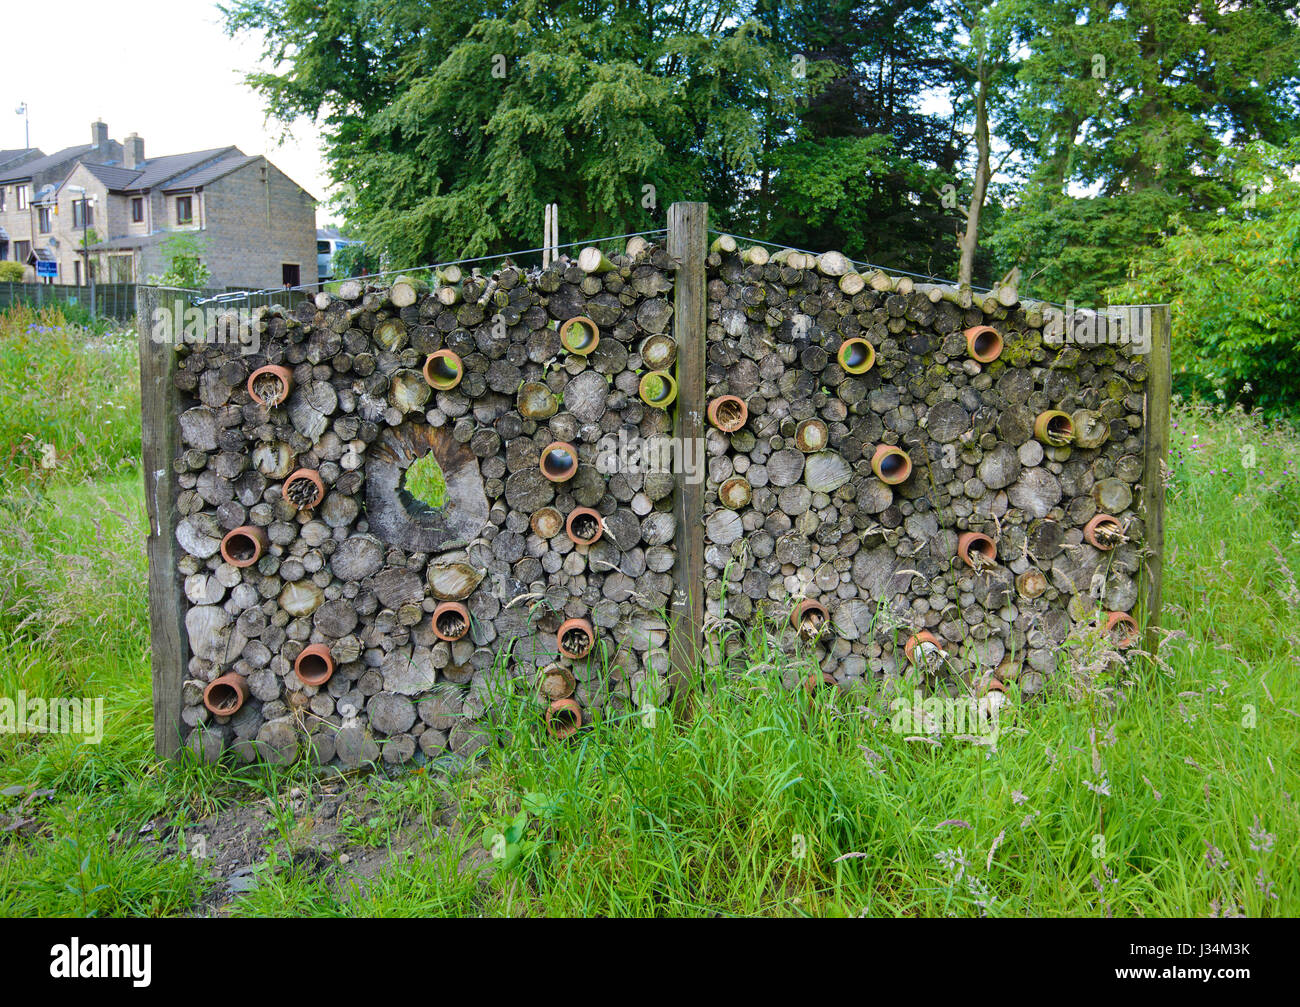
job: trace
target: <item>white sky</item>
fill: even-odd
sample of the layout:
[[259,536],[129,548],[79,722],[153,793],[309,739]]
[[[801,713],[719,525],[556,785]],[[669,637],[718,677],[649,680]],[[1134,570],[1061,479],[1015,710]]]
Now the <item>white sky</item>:
[[[260,97],[242,82],[242,74],[257,68],[261,51],[259,40],[244,35],[232,40],[224,35],[216,5],[208,0],[60,0],[47,16],[34,7],[28,28],[16,29],[16,10],[3,3],[6,28],[20,30],[24,41],[6,47],[6,59],[0,72],[0,149],[24,147],[24,119],[13,111],[24,101],[30,110],[31,144],[48,154],[67,146],[90,142],[90,123],[98,117],[108,124],[110,137],[119,141],[133,131],[144,139],[147,158],[233,144],[249,155],[263,154],[322,203],[328,198],[325,169],[314,126],[306,120],[295,124],[291,138],[279,145],[279,124],[266,122]],[[333,219],[327,206],[317,205],[318,224]],[[84,45],[84,68],[78,61]]]

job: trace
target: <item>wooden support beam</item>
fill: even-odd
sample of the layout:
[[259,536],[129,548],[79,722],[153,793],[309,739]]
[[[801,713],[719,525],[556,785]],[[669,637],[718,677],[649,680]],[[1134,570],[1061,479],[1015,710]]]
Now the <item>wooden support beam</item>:
[[678,457],[691,463],[676,465],[674,503],[678,548],[673,570],[674,586],[670,617],[670,682],[675,710],[686,710],[690,687],[699,665],[704,611],[704,586],[700,578],[704,567],[704,461],[705,373],[707,306],[706,271],[708,211],[707,203],[673,203],[668,210],[667,252],[675,262],[673,332],[677,344],[676,377],[678,388],[673,434],[680,452]]
[[1149,365],[1144,412],[1144,470],[1141,495],[1141,509],[1149,554],[1145,559],[1141,582],[1141,607],[1145,624],[1144,650],[1155,655],[1160,638],[1164,541],[1165,467],[1169,445],[1171,382],[1171,318],[1169,305],[1155,305],[1133,312],[1141,318],[1138,324],[1146,326],[1150,341],[1148,360]]
[[152,339],[156,311],[168,311],[173,315],[169,336],[183,331],[184,295],[178,291],[141,286],[137,289],[137,324],[140,365],[142,412],[142,454],[145,500],[150,527],[147,539],[148,577],[155,750],[158,757],[172,757],[181,749],[181,691],[189,655],[181,604],[183,594],[176,553],[178,548],[175,536],[177,487],[173,466],[179,437],[179,395],[174,380],[177,361],[174,341],[156,342]]

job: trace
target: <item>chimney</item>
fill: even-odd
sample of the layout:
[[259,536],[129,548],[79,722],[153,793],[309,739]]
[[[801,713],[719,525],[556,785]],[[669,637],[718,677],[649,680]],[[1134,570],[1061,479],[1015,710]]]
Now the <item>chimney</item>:
[[123,166],[130,169],[138,168],[145,162],[144,141],[135,133],[131,133],[126,138],[123,144]]
[[104,150],[107,146],[109,140],[108,135],[108,126],[101,120],[97,120],[91,123],[92,143],[99,151]]

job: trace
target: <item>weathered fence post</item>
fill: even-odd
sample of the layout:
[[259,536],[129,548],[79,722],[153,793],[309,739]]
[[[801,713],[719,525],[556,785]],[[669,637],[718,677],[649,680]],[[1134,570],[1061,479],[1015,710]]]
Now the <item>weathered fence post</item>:
[[670,624],[670,682],[675,708],[684,709],[688,690],[700,654],[704,607],[702,575],[704,568],[704,455],[705,373],[707,311],[706,270],[708,204],[700,202],[673,203],[668,210],[667,252],[678,263],[674,283],[673,331],[677,345],[676,370],[678,397],[673,434],[679,451],[675,477],[674,511],[678,540]]
[[[150,525],[147,541],[149,602],[155,750],[158,757],[170,757],[179,750],[181,735],[181,690],[188,659],[181,604],[182,588],[177,562],[175,537],[177,486],[173,462],[176,456],[179,419],[179,396],[175,383],[176,356],[174,340],[183,323],[184,303],[177,291],[139,286],[136,300],[142,407],[142,454],[145,501]],[[156,342],[152,339],[155,311],[160,309],[174,314],[168,341]]]
[[1142,610],[1146,620],[1145,651],[1154,655],[1159,642],[1161,615],[1164,542],[1165,462],[1168,455],[1171,388],[1171,317],[1169,305],[1156,305],[1143,308],[1144,322],[1148,327],[1150,340],[1144,423],[1144,469],[1142,487],[1141,511],[1145,525],[1147,552],[1142,581]]

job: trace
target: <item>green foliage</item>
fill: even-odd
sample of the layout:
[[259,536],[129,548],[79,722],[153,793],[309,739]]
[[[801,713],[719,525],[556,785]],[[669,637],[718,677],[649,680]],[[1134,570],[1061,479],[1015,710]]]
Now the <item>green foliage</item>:
[[178,232],[169,236],[162,244],[160,250],[168,268],[161,274],[148,276],[145,282],[151,285],[192,289],[203,289],[210,279],[210,271],[201,258],[206,246],[205,239],[186,232]]
[[1300,397],[1300,342],[1295,335],[1300,324],[1300,184],[1291,175],[1291,166],[1300,160],[1300,144],[1286,151],[1258,143],[1240,154],[1226,170],[1242,196],[1219,215],[1176,219],[1174,231],[1151,248],[1140,245],[1129,266],[1130,279],[1108,291],[1113,302],[1171,302],[1173,318],[1172,358],[1176,380],[1184,392],[1236,397],[1272,412],[1295,415]]
[[446,502],[446,483],[443,471],[432,451],[413,462],[405,471],[403,486],[414,498],[432,509],[442,508]]
[[1028,282],[1023,287],[1037,296],[1093,303],[1103,287],[1122,281],[1132,251],[1159,241],[1172,214],[1209,219],[1238,198],[1224,170],[1224,153],[1255,139],[1280,143],[1300,130],[1300,107],[1294,99],[1300,83],[1300,25],[1278,5],[1232,2],[1208,8],[1197,0],[1155,0],[1082,9],[1075,3],[1015,0],[1003,6],[1028,54],[1021,67],[1003,137],[1019,158],[1011,163],[1022,188],[994,235],[993,247],[1003,262],[1021,264]]
[[331,264],[334,271],[334,279],[339,280],[357,277],[379,271],[378,259],[361,243],[341,246],[331,256]]
[[9,260],[0,261],[0,283],[22,283],[25,273],[25,268],[22,263]]

